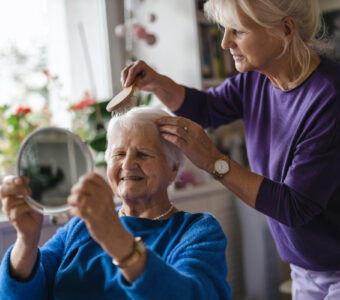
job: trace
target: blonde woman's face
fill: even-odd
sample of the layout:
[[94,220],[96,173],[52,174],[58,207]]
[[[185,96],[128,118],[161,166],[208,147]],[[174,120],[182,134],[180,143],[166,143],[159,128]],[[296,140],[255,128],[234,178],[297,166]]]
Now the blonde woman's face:
[[240,22],[246,27],[251,29],[244,31],[231,28],[225,27],[223,38],[221,45],[224,50],[230,49],[232,55],[234,60],[236,69],[240,72],[245,72],[253,70],[264,72],[271,71],[276,62],[277,57],[280,55],[283,49],[283,41],[269,34],[265,28],[259,25],[241,11],[239,11]]
[[160,143],[160,138],[156,131],[146,128],[137,127],[132,129],[126,129],[122,128],[114,131],[113,142],[108,163],[107,173],[108,179],[115,194],[125,200],[144,200],[157,199],[167,194],[167,188],[170,182],[174,180],[176,172],[171,169]]

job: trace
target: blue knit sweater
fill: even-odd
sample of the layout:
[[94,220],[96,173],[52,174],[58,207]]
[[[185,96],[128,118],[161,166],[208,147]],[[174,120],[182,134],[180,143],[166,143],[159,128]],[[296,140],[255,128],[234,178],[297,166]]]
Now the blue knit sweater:
[[183,299],[187,300],[194,299],[231,299],[231,289],[226,281],[227,269],[225,255],[226,239],[220,226],[214,217],[209,214],[192,214],[184,212],[178,212],[167,220],[155,221],[143,218],[129,217],[121,217],[122,222],[127,230],[135,236],[141,236],[147,246],[148,255],[145,269],[141,276],[131,285],[127,283],[117,267],[112,264],[112,259],[91,237],[83,221],[77,218],[73,218],[62,228],[40,249],[37,262],[29,280],[25,282],[17,281],[9,275],[9,259],[11,248],[6,253],[0,267],[0,299],[23,300],[54,299],[58,300],[79,299],[151,299]]

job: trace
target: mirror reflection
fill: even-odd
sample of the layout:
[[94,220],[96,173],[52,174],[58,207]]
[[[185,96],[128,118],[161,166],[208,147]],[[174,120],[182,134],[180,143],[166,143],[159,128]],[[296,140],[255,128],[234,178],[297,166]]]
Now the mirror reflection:
[[17,164],[17,175],[29,177],[30,181],[29,186],[33,192],[26,200],[34,208],[45,214],[50,214],[59,213],[68,209],[67,198],[73,185],[77,181],[80,176],[93,169],[93,162],[91,154],[86,144],[76,135],[67,130],[54,127],[45,127],[34,131],[25,141],[21,147],[18,157]]

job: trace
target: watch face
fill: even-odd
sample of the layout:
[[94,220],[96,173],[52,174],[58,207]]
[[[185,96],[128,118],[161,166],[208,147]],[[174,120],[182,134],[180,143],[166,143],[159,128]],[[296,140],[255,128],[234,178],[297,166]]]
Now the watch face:
[[220,159],[215,162],[215,170],[220,174],[226,174],[229,170],[229,164],[224,160]]

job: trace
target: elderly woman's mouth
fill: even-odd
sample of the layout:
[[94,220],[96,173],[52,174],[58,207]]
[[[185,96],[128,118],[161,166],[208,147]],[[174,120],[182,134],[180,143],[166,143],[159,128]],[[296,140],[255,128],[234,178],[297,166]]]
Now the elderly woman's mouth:
[[138,176],[125,176],[121,178],[121,181],[140,181],[144,179],[144,177]]

